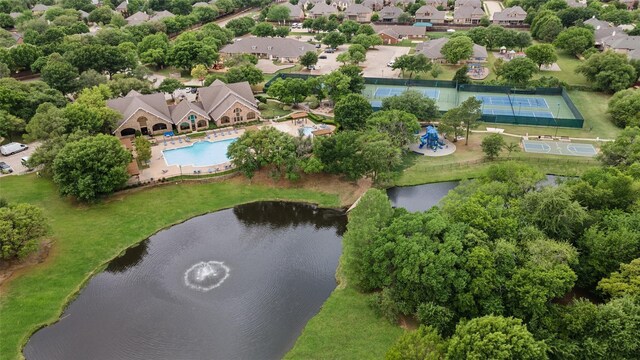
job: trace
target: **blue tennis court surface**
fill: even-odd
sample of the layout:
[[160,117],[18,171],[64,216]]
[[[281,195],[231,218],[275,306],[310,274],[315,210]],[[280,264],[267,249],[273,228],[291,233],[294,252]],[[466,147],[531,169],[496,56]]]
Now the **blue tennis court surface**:
[[542,118],[552,118],[554,117],[552,113],[547,111],[539,111],[519,110],[515,111],[504,109],[482,109],[482,114],[497,115],[501,115],[514,116],[514,112],[516,116],[524,116]]
[[541,141],[523,140],[524,151],[531,153],[538,153],[558,155],[580,156],[585,157],[593,157],[598,153],[592,144],[588,144],[560,142],[546,141]]
[[525,97],[507,96],[499,96],[479,95],[475,97],[485,105],[508,106],[530,107],[537,108],[549,108],[548,104],[544,98]]
[[[374,97],[377,98],[382,98],[400,95],[409,89],[405,87],[401,87],[389,88],[380,87],[375,90]],[[435,100],[438,100],[440,95],[440,90],[436,89],[410,89],[420,93],[424,96],[428,97]]]

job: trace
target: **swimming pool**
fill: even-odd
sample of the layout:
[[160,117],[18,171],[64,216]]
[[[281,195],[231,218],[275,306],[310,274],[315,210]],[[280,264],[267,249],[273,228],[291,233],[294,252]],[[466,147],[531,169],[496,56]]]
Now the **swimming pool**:
[[229,139],[212,142],[208,141],[203,141],[195,143],[193,145],[175,149],[163,150],[163,155],[168,166],[169,165],[194,166],[199,167],[208,166],[212,166],[228,162],[230,162],[226,155],[228,146],[236,140],[236,138]]
[[306,126],[304,127],[303,128],[303,134],[306,136],[311,136],[313,131],[315,131],[314,127],[310,127]]

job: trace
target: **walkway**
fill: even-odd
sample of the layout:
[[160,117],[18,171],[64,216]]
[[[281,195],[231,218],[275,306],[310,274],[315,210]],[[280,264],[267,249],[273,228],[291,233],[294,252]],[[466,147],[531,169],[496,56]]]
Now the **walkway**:
[[503,8],[502,2],[498,1],[484,1],[485,12],[488,12],[489,16],[489,19],[492,20],[493,18],[494,13],[498,12],[502,12]]

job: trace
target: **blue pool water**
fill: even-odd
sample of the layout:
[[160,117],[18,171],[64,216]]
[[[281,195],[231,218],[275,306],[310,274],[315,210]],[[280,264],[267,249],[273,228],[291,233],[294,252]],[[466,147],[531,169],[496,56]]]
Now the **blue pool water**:
[[304,127],[303,130],[303,132],[305,136],[309,136],[313,134],[312,133],[315,129],[312,127]]
[[211,166],[221,164],[229,161],[226,155],[228,146],[236,140],[236,138],[212,142],[206,141],[197,142],[190,146],[175,149],[165,150],[163,152],[165,160],[168,165],[197,166]]

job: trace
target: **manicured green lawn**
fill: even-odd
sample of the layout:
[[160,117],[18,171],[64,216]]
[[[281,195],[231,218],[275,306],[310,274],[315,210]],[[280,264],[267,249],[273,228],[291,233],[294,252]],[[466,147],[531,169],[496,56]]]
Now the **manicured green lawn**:
[[58,195],[54,186],[49,180],[30,175],[26,176],[10,176],[0,179],[1,196],[12,202],[27,202],[42,207],[50,223],[53,245],[48,259],[43,263],[18,272],[10,282],[3,286],[0,298],[0,359],[21,359],[21,349],[30,335],[40,327],[56,321],[67,303],[75,296],[92,274],[101,271],[108,262],[124,250],[166,227],[197,215],[230,207],[238,204],[262,200],[274,200],[307,201],[330,207],[339,206],[339,199],[337,195],[306,190],[242,184],[236,181],[198,184],[175,184],[157,187],[115,197],[105,202],[92,205],[76,205]]
[[362,294],[348,287],[344,289],[336,289],[327,300],[318,314],[308,322],[301,335],[292,349],[285,357],[285,359],[302,359],[306,360],[321,359],[382,359],[388,349],[403,332],[400,327],[392,324],[382,318],[378,318],[367,304],[368,295]]
[[266,104],[266,109],[262,110],[259,111],[261,111],[261,115],[266,118],[273,118],[277,116],[282,116],[287,115],[291,113],[291,110],[283,110],[281,106],[282,106],[282,104],[274,101],[270,101],[268,100]]

